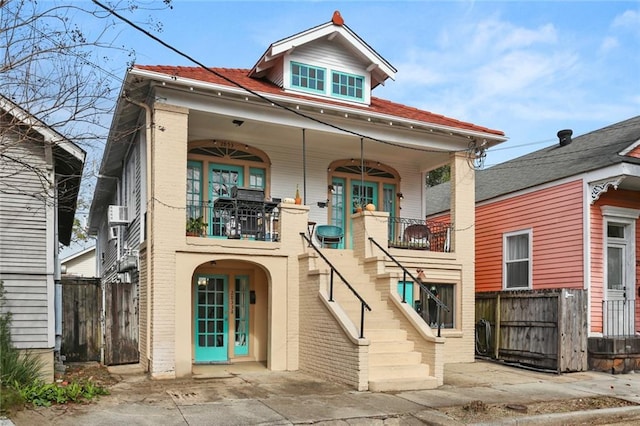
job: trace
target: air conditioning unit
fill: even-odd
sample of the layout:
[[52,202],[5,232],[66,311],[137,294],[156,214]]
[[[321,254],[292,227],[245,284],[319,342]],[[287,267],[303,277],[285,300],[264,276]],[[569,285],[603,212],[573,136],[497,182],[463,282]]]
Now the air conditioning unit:
[[130,223],[129,215],[128,212],[128,208],[125,206],[110,205],[108,208],[108,222],[110,226],[117,225],[126,225]]
[[133,270],[137,270],[138,266],[138,259],[137,255],[133,254],[126,254],[119,259],[117,266],[117,271],[120,273],[127,272]]

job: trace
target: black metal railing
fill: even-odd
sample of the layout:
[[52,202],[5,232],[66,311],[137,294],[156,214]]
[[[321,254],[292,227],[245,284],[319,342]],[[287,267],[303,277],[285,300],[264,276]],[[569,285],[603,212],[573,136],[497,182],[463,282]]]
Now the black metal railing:
[[603,326],[603,334],[605,337],[628,336],[635,335],[635,300],[628,300],[608,300],[602,302]]
[[188,235],[214,238],[221,237],[232,239],[241,239],[267,241],[278,241],[279,237],[278,224],[279,214],[276,203],[265,201],[240,200],[232,198],[220,198],[214,201],[187,204],[186,230]]
[[407,276],[409,276],[419,287],[422,293],[426,295],[428,299],[432,299],[436,303],[437,329],[437,336],[441,338],[441,329],[443,324],[442,311],[450,312],[450,310],[439,298],[424,285],[422,281],[418,279],[392,255],[376,241],[371,237],[369,237],[369,241],[379,248],[382,252],[398,266],[402,269],[403,273],[402,303],[406,303],[406,287],[408,283]]
[[329,297],[329,301],[333,303],[333,294],[334,272],[361,303],[360,318],[360,338],[364,338],[364,319],[365,309],[371,311],[372,309],[353,287],[349,283],[344,277],[326,257],[321,252],[312,242],[310,238],[303,232],[300,233],[303,239],[307,241],[309,247],[312,247],[315,251],[327,264],[331,270],[330,276]]
[[452,224],[444,222],[432,221],[426,221],[423,219],[413,219],[397,217],[389,217],[388,230],[388,247],[421,250],[426,250],[438,252],[451,252],[451,234],[453,230]]

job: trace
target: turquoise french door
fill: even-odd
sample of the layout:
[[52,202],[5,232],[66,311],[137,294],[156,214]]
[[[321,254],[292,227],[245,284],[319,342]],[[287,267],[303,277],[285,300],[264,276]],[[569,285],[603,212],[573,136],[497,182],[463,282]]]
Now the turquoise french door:
[[249,351],[249,299],[250,295],[249,284],[249,280],[248,276],[237,276],[235,279],[235,325],[234,340],[235,344],[234,349],[234,355],[239,356],[248,355]]
[[[243,180],[244,172],[243,167],[220,164],[211,164],[209,167],[209,199],[212,203],[219,198],[231,197],[231,191],[234,186],[243,187]],[[209,223],[212,224],[212,235],[217,236],[234,236],[239,235],[241,231],[238,224],[234,222],[234,218],[230,217],[228,213],[210,209],[210,214]]]
[[[354,212],[355,214],[358,204],[363,210],[367,204],[373,204],[377,206],[378,198],[378,183],[357,180],[351,180],[351,193],[350,208],[348,212],[349,219]],[[350,232],[349,237],[350,247],[353,247],[352,236],[354,232]],[[350,222],[350,229],[352,229],[352,225]]]
[[226,275],[196,275],[195,280],[195,362],[219,362],[228,360],[228,280]]

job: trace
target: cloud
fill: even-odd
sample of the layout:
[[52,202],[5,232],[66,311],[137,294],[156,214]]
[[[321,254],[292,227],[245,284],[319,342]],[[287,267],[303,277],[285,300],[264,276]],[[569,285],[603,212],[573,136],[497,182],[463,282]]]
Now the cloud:
[[605,37],[600,46],[599,50],[601,53],[605,53],[619,47],[620,43],[616,37],[608,36],[609,37]]
[[628,29],[640,35],[640,11],[636,10],[627,10],[621,14],[617,15],[614,19],[611,26],[614,28]]

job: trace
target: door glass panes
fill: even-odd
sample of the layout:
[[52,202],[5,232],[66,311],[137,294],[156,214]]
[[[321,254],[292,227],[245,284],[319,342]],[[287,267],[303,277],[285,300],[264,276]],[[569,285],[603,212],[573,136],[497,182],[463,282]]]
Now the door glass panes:
[[265,189],[265,170],[257,168],[251,168],[249,178],[249,188]]
[[437,302],[423,292],[421,298],[423,309],[422,316],[431,328],[437,328],[440,322],[441,328],[455,328],[455,284],[446,284],[424,283],[435,297],[451,310],[448,312],[440,306],[439,312]]
[[223,197],[231,197],[231,188],[235,186],[239,186],[240,173],[238,171],[212,168],[211,173],[211,185],[212,195],[214,198]]
[[198,313],[197,336],[198,345],[201,347],[222,347],[224,344],[224,286],[224,278],[209,277],[205,286],[198,286],[198,304],[197,309]]
[[235,346],[234,351],[235,355],[248,355],[249,323],[249,282],[248,277],[242,276],[235,279]]
[[187,191],[186,189],[187,197],[186,203],[187,209],[187,218],[196,218],[202,216],[201,208],[202,196],[201,190],[202,186],[201,173],[202,171],[200,162],[189,161],[187,168]]
[[[390,213],[389,216],[391,217],[395,216],[395,187],[388,184],[384,184],[383,191],[382,210]],[[388,237],[390,241],[395,240],[395,224],[393,220],[389,220],[388,225]]]
[[344,188],[344,181],[340,180],[334,180],[332,184],[334,188],[334,192],[331,194],[331,198],[330,202],[332,223],[330,224],[340,227],[344,230],[344,201],[345,197]]
[[607,236],[611,238],[624,238],[624,229],[625,229],[624,225],[617,224],[613,224],[609,223],[607,226]]
[[375,186],[370,184],[368,186],[365,182],[364,186],[359,183],[352,183],[352,194],[353,206],[352,213],[355,213],[357,205],[363,208],[370,203],[375,204]]
[[624,266],[623,262],[624,256],[624,251],[622,247],[609,246],[607,249],[607,285],[609,290],[623,290],[624,285],[623,281],[624,273]]

